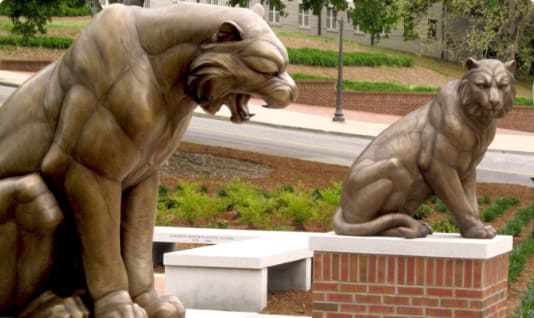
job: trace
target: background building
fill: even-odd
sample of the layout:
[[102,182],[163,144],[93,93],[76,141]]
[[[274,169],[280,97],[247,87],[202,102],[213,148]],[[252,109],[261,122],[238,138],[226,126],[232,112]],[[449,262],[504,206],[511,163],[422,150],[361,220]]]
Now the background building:
[[[273,7],[265,8],[265,19],[273,29],[278,29],[336,38],[339,37],[339,21],[342,17],[344,25],[344,39],[351,40],[364,44],[370,44],[370,36],[359,30],[354,28],[349,15],[345,12],[339,12],[331,8],[323,8],[320,15],[313,15],[310,10],[304,10],[300,0],[294,0],[285,2],[287,15],[283,17],[278,10]],[[428,29],[428,41],[416,40],[405,41],[403,37],[403,30],[401,25],[392,31],[387,38],[383,38],[374,45],[381,47],[395,49],[433,57],[442,57],[442,53],[441,49],[433,40],[441,37],[441,6],[435,5],[428,11],[428,20],[426,26],[419,26]],[[227,0],[145,0],[145,7],[161,7],[174,4],[181,2],[179,1],[205,3],[213,5],[225,5]],[[258,0],[251,0],[250,5],[261,2]]]

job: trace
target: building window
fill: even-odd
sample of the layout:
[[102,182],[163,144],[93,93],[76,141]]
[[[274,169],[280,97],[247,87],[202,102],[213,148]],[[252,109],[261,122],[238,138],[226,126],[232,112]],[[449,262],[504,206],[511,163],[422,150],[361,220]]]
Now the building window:
[[309,10],[306,10],[304,9],[302,4],[299,4],[298,21],[299,26],[302,27],[309,27]]
[[428,19],[428,39],[436,39],[437,37],[437,20],[435,19]]
[[275,7],[271,4],[269,7],[269,22],[277,24],[280,23],[280,11]]
[[332,30],[337,30],[337,12],[335,9],[331,8],[327,8],[327,29]]
[[219,4],[219,0],[207,0],[207,3],[211,5],[217,5]]

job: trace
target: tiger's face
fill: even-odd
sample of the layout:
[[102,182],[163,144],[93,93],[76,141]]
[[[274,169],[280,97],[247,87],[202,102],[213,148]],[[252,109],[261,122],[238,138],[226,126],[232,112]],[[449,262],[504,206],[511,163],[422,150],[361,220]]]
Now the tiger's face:
[[513,60],[506,63],[490,59],[477,61],[473,59],[467,59],[466,66],[468,71],[461,80],[459,86],[459,96],[465,111],[468,115],[476,118],[481,121],[487,121],[502,117],[512,109],[515,97],[514,78],[513,74],[516,64]]
[[[288,63],[287,50],[266,24],[262,31],[248,34],[242,30],[238,23],[231,21],[226,21],[220,26],[218,31],[213,37],[213,41],[202,46],[202,52],[191,64],[186,90],[207,113],[215,114],[224,104],[231,110],[231,121],[238,123],[246,121],[252,117],[248,110],[247,104],[250,98],[254,96],[262,99],[266,102],[264,107],[275,108],[281,108],[285,107],[296,99],[296,86],[293,80],[286,71]],[[258,17],[258,23],[265,23],[262,19]]]

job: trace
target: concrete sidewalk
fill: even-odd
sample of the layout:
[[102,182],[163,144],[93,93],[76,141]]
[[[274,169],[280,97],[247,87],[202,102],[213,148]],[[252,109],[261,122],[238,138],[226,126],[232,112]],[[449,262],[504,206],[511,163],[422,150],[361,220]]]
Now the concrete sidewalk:
[[[376,136],[389,125],[401,116],[396,116],[344,110],[345,122],[341,123],[331,121],[335,111],[334,107],[327,107],[293,104],[283,109],[268,109],[261,107],[261,100],[252,99],[249,106],[250,112],[256,114],[249,123],[256,124],[261,124],[278,127],[357,136],[371,138]],[[489,149],[491,151],[496,151],[529,154],[534,155],[534,134],[528,132],[498,129],[497,134]],[[17,87],[33,74],[0,70],[0,85]],[[227,120],[231,112],[224,106],[214,117]],[[195,115],[211,116],[205,114],[199,106],[195,111]]]

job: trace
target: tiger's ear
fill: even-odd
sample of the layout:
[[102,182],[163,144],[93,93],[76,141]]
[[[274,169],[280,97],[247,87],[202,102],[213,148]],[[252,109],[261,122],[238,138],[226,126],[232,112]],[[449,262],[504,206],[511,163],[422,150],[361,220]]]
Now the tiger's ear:
[[242,40],[242,31],[241,29],[235,22],[231,21],[224,21],[220,26],[216,34],[215,33],[215,37],[214,41],[219,43],[222,42],[234,41],[238,41]]
[[257,3],[251,8],[250,9],[261,17],[263,18],[265,14],[265,10],[263,6],[259,3]]
[[465,64],[467,70],[472,70],[470,69],[477,68],[479,66],[479,62],[476,59],[472,58],[468,58]]
[[514,73],[516,69],[516,65],[517,65],[515,60],[511,60],[505,63],[504,64],[508,71],[512,73],[512,74]]

